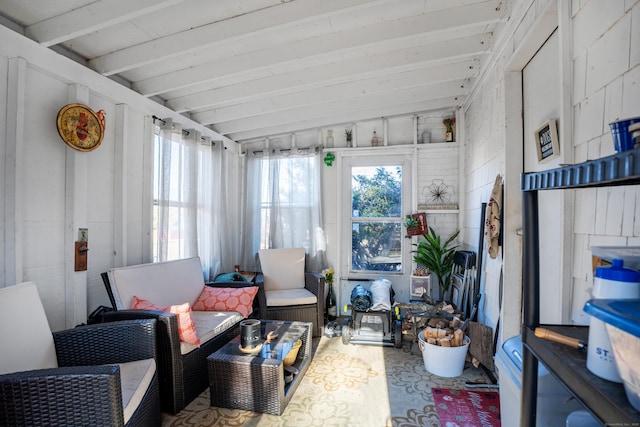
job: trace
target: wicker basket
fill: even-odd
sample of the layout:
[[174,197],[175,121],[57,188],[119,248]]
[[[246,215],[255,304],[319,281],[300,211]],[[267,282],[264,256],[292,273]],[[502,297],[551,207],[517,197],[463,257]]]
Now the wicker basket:
[[291,366],[296,360],[299,350],[301,346],[302,342],[299,338],[294,344],[283,360],[283,363],[285,367]]

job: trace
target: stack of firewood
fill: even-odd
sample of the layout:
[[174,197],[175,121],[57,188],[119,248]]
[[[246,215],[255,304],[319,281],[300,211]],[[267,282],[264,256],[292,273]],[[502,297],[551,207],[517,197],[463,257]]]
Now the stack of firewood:
[[457,347],[465,345],[464,332],[460,327],[462,326],[462,321],[457,317],[455,317],[450,321],[440,318],[431,318],[423,332],[425,341],[429,344],[447,347]]

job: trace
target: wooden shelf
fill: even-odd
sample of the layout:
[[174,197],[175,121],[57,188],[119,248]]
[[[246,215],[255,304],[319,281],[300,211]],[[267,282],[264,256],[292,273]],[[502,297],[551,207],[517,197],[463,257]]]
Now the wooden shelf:
[[423,212],[429,214],[455,214],[459,213],[459,209],[426,209],[422,210],[419,210],[419,212]]

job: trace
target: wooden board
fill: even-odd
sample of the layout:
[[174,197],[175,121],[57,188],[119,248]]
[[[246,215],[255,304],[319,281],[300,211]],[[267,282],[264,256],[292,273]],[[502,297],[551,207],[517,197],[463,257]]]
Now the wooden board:
[[493,337],[493,329],[489,326],[481,324],[477,322],[469,322],[467,329],[467,334],[471,340],[469,347],[469,353],[474,357],[479,360],[482,365],[486,367],[490,371],[494,371]]

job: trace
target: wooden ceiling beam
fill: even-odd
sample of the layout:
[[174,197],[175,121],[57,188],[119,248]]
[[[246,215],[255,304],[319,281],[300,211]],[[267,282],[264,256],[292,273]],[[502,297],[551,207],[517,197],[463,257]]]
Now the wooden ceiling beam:
[[312,89],[274,97],[270,97],[190,114],[192,119],[202,124],[218,124],[222,122],[245,118],[289,109],[293,104],[298,108],[339,99],[345,100],[365,94],[372,94],[417,86],[441,84],[445,82],[455,81],[458,85],[463,84],[470,75],[476,75],[475,64],[471,59],[459,62],[365,79],[360,81],[326,86],[318,89]]
[[266,78],[243,82],[237,84],[199,92],[192,95],[167,100],[167,107],[179,112],[190,111],[244,102],[265,97],[343,82],[350,81],[420,68],[440,62],[468,59],[483,53],[487,47],[482,37],[477,37],[451,40],[444,44],[433,44],[358,58],[271,76]]
[[450,97],[461,97],[470,89],[459,82],[455,81],[436,85],[425,84],[421,86],[385,91],[343,99],[339,98],[316,104],[290,109],[284,112],[278,111],[215,124],[216,131],[223,134],[231,134],[249,131],[275,125],[283,125],[302,122],[330,115],[351,114],[356,111],[363,110],[369,110],[373,106],[388,108],[398,105],[412,104]]
[[346,114],[334,114],[326,115],[292,123],[273,125],[258,129],[248,131],[233,133],[226,136],[237,142],[242,142],[248,140],[297,132],[316,129],[327,126],[333,126],[344,123],[349,124],[360,121],[370,120],[382,117],[389,117],[416,113],[425,111],[452,110],[459,107],[459,100],[454,97],[447,97],[447,98],[396,105],[376,105],[358,110],[354,110]]
[[214,48],[215,44],[222,42],[227,43],[231,41],[245,43],[252,37],[257,37],[259,32],[279,30],[286,31],[286,27],[291,25],[314,20],[347,10],[353,10],[368,4],[393,1],[391,0],[325,0],[321,2],[314,0],[294,0],[221,21],[191,29],[136,45],[93,59],[89,61],[90,66],[103,75],[110,75],[141,66],[195,52],[205,48]]
[[131,87],[145,96],[156,95],[208,82],[213,82],[226,76],[260,72],[264,75],[272,74],[274,67],[283,66],[305,68],[309,62],[322,61],[326,63],[343,60],[348,56],[368,55],[396,49],[400,46],[406,47],[438,42],[445,43],[448,39],[481,34],[486,30],[486,26],[498,18],[495,12],[484,10],[473,15],[462,14],[455,26],[438,25],[426,14],[384,23],[384,32],[377,26],[361,27],[339,32],[252,50],[238,54],[238,49],[232,49],[235,55],[226,57],[218,51],[212,51],[210,62],[195,65],[186,58],[182,69],[135,81]]
[[48,47],[127,21],[146,14],[184,2],[186,0],[166,0],[162,1],[156,0],[100,0],[34,24],[25,27],[25,35],[44,46]]

